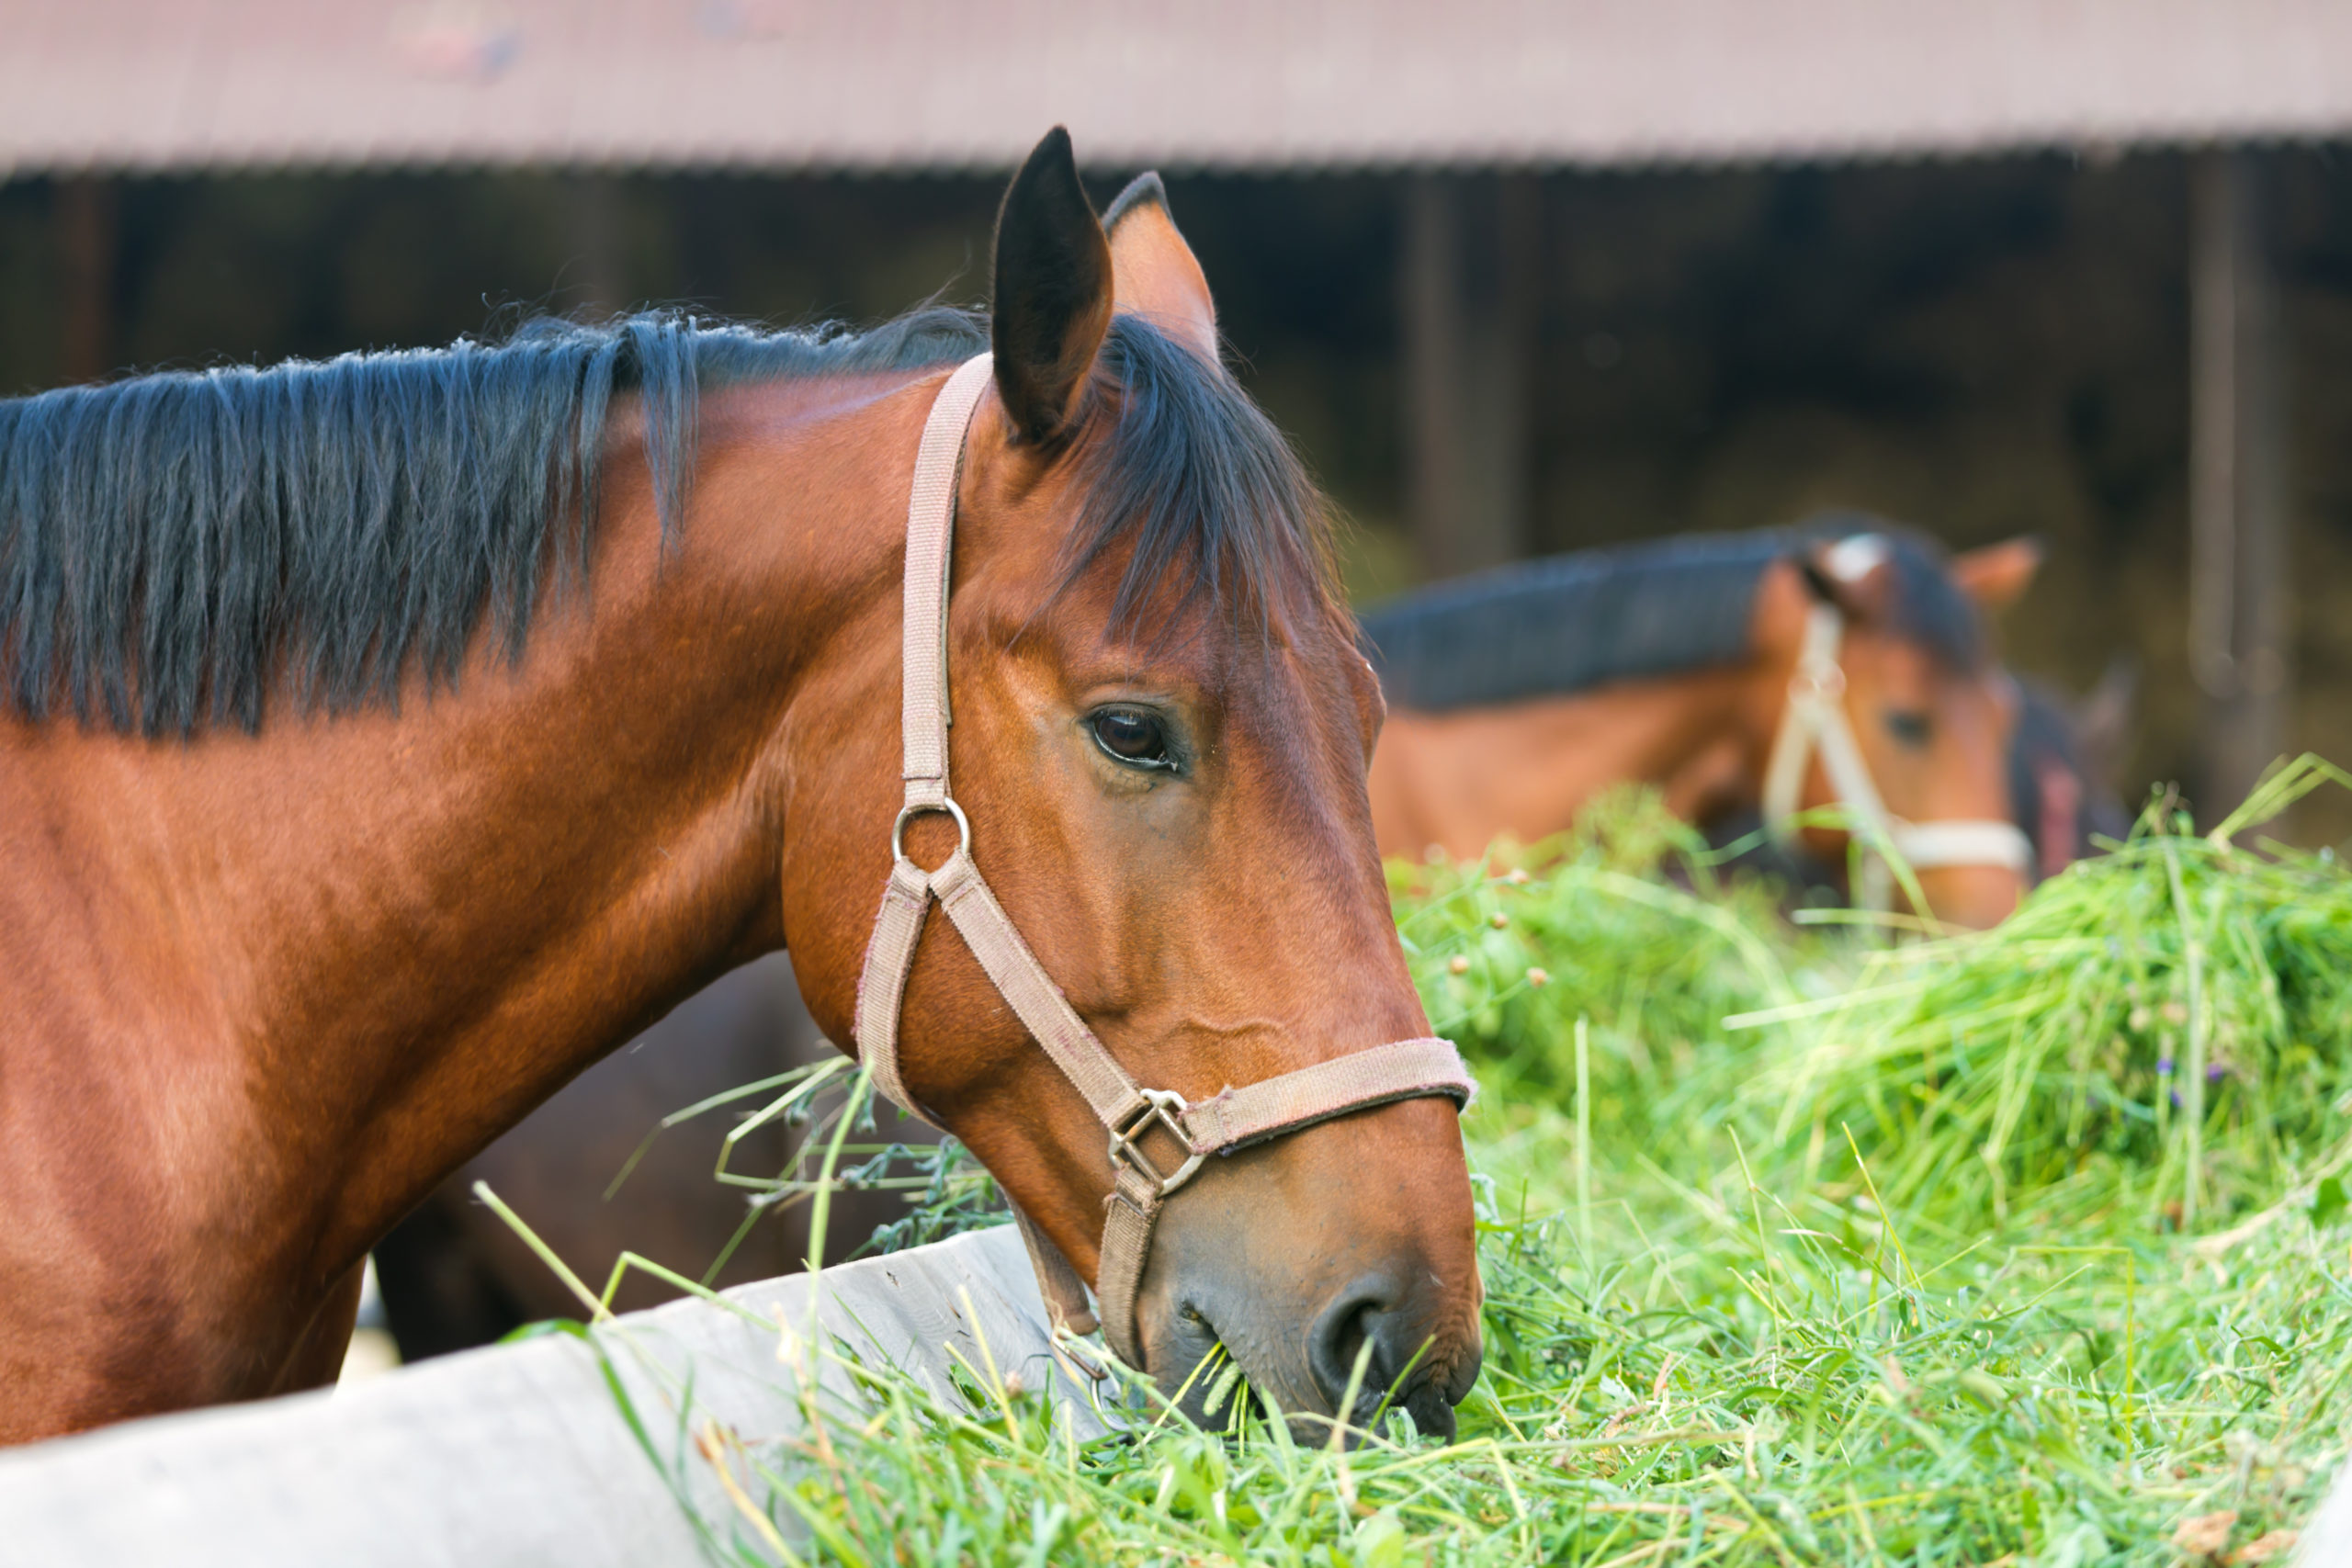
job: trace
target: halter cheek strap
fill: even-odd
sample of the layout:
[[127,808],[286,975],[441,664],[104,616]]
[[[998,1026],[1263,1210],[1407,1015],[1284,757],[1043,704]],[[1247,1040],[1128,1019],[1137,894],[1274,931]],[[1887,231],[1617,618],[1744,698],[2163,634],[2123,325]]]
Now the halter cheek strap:
[[1847,681],[1838,659],[1845,623],[1837,606],[1818,603],[1811,607],[1785,712],[1768,764],[1763,795],[1763,818],[1776,840],[1785,844],[1794,840],[1807,765],[1817,749],[1835,801],[1844,807],[1871,852],[1864,864],[1860,903],[1876,909],[1892,906],[1892,873],[1879,846],[1885,846],[1914,868],[1962,865],[1993,865],[2025,873],[2033,862],[2030,841],[2014,823],[2002,820],[1943,819],[1915,823],[1893,817],[1883,803],[1843,705]]
[[[898,1061],[897,1038],[908,975],[934,898],[1027,1032],[1085,1100],[1106,1131],[1113,1175],[1095,1289],[1105,1339],[1123,1360],[1143,1366],[1135,1302],[1159,1210],[1213,1153],[1229,1153],[1338,1116],[1410,1098],[1443,1096],[1465,1107],[1476,1089],[1452,1043],[1433,1037],[1405,1040],[1333,1058],[1193,1104],[1172,1091],[1141,1088],[1094,1035],[1047,976],[988,886],[973,857],[973,826],[948,789],[950,706],[946,639],[952,534],[957,478],[968,423],[991,378],[991,356],[984,353],[960,366],[935,398],[918,452],[910,502],[904,593],[902,730],[904,801],[891,834],[892,865],[860,977],[854,1027],[859,1052],[881,1091],[910,1113],[929,1119],[906,1089]],[[1075,1333],[1095,1327],[1083,1284],[1058,1247],[1016,1207],[1015,1213],[1048,1307]],[[925,872],[904,854],[904,829],[912,818],[944,812],[958,826],[958,847],[937,870]],[[1171,1137],[1183,1152],[1173,1171],[1160,1169],[1140,1143],[1155,1128]]]

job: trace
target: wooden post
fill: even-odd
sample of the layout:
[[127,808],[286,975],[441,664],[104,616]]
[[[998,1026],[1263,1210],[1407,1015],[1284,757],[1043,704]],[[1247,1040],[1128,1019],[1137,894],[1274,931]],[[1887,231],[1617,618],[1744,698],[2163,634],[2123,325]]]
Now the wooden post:
[[116,367],[114,295],[118,250],[116,189],[110,179],[79,174],[57,179],[52,195],[58,273],[59,379],[74,385],[97,380]]
[[2199,155],[2190,165],[2191,389],[2189,643],[2192,672],[2203,694],[2199,802],[2209,820],[2228,813],[2287,747],[2292,677],[2282,376],[2277,290],[2264,241],[2259,165],[2247,152],[2219,152]]
[[620,196],[615,176],[602,170],[582,169],[569,175],[567,188],[571,254],[566,265],[562,293],[570,297],[571,310],[592,321],[606,321],[627,310],[629,305],[621,229]]
[[1530,176],[1472,177],[1426,173],[1409,180],[1405,194],[1402,289],[1408,489],[1410,527],[1423,567],[1436,578],[1508,562],[1529,544],[1526,386],[1536,286],[1541,192]]

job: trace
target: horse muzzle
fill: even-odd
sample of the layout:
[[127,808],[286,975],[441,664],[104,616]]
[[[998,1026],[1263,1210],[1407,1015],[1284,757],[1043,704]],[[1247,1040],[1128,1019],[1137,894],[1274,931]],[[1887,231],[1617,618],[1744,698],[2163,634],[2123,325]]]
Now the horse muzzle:
[[1206,1165],[1196,1183],[1201,1201],[1182,1198],[1168,1205],[1138,1299],[1137,1325],[1146,1367],[1193,1420],[1214,1427],[1228,1419],[1239,1393],[1231,1367],[1270,1414],[1279,1408],[1303,1440],[1327,1440],[1334,1417],[1364,1427],[1387,1410],[1406,1409],[1421,1433],[1452,1438],[1454,1405],[1466,1396],[1481,1367],[1480,1291],[1468,1181],[1457,1152],[1447,1165],[1416,1156],[1438,1122],[1460,1147],[1450,1109],[1421,1101],[1386,1107]]

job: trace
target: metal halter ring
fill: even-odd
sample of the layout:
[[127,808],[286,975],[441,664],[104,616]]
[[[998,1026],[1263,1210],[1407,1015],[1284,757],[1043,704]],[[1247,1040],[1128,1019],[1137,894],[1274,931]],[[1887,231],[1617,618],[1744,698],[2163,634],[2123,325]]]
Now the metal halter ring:
[[[1146,1102],[1123,1121],[1111,1126],[1109,1150],[1114,1168],[1123,1161],[1155,1185],[1159,1196],[1164,1198],[1187,1183],[1204,1162],[1205,1155],[1192,1151],[1192,1140],[1179,1120],[1189,1105],[1181,1094],[1169,1090],[1140,1089],[1136,1091]],[[1168,1131],[1187,1149],[1189,1156],[1172,1176],[1162,1176],[1136,1141],[1155,1122]]]
[[944,798],[937,804],[910,803],[903,807],[894,821],[891,832],[891,846],[894,861],[903,861],[907,859],[903,847],[903,833],[908,821],[922,815],[943,812],[952,817],[960,833],[959,852],[968,856],[972,844],[972,830],[967,817],[952,798]]

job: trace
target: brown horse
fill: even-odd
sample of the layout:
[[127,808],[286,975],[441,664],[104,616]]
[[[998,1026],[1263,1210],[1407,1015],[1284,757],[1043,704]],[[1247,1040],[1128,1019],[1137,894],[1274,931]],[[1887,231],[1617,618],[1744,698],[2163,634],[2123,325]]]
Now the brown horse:
[[[993,892],[1053,983],[1128,1075],[1193,1101],[1427,1032],[1388,913],[1364,785],[1382,703],[1330,580],[1322,509],[1285,446],[1221,367],[1206,284],[1148,177],[1098,221],[1057,130],[1012,181],[999,220],[990,321],[930,310],[864,336],[769,334],[658,318],[530,331],[507,344],[140,379],[0,404],[0,1437],[20,1440],[135,1415],[322,1383],[337,1370],[368,1247],[447,1174],[578,1072],[724,969],[788,945],[808,1010],[832,1040],[848,1040],[901,796],[901,637],[911,465],[951,365],[992,342],[996,356],[946,492],[958,519],[948,623],[956,788]],[[1472,1206],[1454,1106],[1424,1095],[1362,1110],[1207,1162],[1160,1216],[1133,1314],[1146,1370],[1181,1380],[1221,1340],[1253,1382],[1294,1411],[1332,1413],[1368,1346],[1367,1390],[1391,1385],[1426,1428],[1448,1429],[1481,1354]],[[1100,1122],[961,940],[961,919],[918,925],[895,1056],[907,1090],[971,1146],[1078,1272],[1091,1275],[1114,1169]],[[953,865],[956,827],[935,811],[910,823],[909,854]]]
[[2023,592],[2039,563],[2038,547],[2021,539],[1949,559],[1924,537],[1864,518],[1828,518],[1794,532],[1692,537],[1532,563],[1430,588],[1367,613],[1363,626],[1392,707],[1371,774],[1374,823],[1385,853],[1419,855],[1430,845],[1467,859],[1504,836],[1527,844],[1561,831],[1600,790],[1628,780],[1658,784],[1673,810],[1703,827],[1753,809],[1832,866],[1847,863],[1848,834],[1816,817],[1797,834],[1798,815],[1837,805],[1871,816],[1911,863],[1933,916],[1962,926],[1997,923],[2030,883],[2031,849],[2014,825],[2007,767],[2018,698],[2013,682],[1988,654],[1983,619]]

